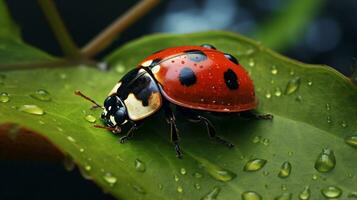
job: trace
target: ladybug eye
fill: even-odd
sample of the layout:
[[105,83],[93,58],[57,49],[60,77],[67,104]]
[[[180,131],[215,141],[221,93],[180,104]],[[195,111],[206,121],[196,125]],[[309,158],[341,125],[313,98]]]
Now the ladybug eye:
[[224,56],[232,62],[236,64],[239,64],[238,60],[233,56],[231,54],[225,53]]
[[106,110],[107,110],[109,114],[111,114],[115,113],[118,107],[122,107],[122,104],[118,97],[114,95],[115,96],[111,96],[107,97],[105,101],[104,102],[104,106]]

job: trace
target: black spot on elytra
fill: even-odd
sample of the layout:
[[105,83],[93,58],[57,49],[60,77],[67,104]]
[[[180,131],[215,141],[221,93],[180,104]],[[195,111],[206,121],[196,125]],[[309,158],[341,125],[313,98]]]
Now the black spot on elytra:
[[184,67],[186,68],[181,69],[179,76],[180,83],[185,86],[190,86],[196,83],[196,77],[192,69],[188,67]]
[[229,69],[225,72],[224,73],[224,79],[227,87],[232,90],[238,89],[239,85],[238,82],[238,78],[236,74],[235,74],[233,70]]
[[210,49],[214,49],[215,50],[216,49],[213,45],[207,44],[203,44],[200,46],[206,48]]
[[239,64],[238,60],[233,56],[231,54],[225,53],[224,56],[232,62],[236,64]]

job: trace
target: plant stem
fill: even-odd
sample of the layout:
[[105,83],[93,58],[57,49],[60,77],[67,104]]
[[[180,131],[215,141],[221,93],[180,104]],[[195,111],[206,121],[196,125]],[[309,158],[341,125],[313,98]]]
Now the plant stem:
[[124,14],[116,19],[116,20],[100,33],[81,49],[82,55],[86,57],[90,57],[95,55],[110,45],[115,38],[120,33],[148,12],[161,1],[159,0],[143,0],[140,2]]
[[66,57],[74,58],[79,56],[80,54],[78,47],[76,45],[68,32],[68,31],[65,26],[53,1],[54,0],[38,0],[38,4],[39,4],[52,30],[62,50]]

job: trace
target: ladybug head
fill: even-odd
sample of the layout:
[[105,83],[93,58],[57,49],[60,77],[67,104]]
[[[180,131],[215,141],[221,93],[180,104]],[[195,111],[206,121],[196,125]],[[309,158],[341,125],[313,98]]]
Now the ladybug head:
[[122,125],[126,123],[128,118],[126,108],[123,103],[119,97],[115,95],[111,95],[106,98],[104,102],[104,110],[101,116],[102,120],[103,119],[107,126],[112,127],[117,127]]

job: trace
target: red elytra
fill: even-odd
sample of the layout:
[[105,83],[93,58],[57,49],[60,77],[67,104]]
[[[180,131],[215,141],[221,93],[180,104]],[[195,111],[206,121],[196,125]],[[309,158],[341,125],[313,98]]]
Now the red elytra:
[[[257,108],[257,101],[255,95],[253,82],[243,67],[239,64],[234,63],[226,57],[224,53],[217,50],[199,46],[181,46],[179,47],[169,48],[158,52],[146,58],[141,63],[148,61],[158,61],[155,66],[151,66],[155,78],[162,88],[162,92],[166,99],[172,103],[181,106],[194,109],[218,112],[238,112]],[[190,84],[183,84],[180,78],[180,74],[184,68],[189,72],[193,72],[195,77],[188,80]],[[237,77],[237,81],[236,85],[230,88],[231,80],[225,79],[225,73],[229,71],[235,73],[227,78]]]

